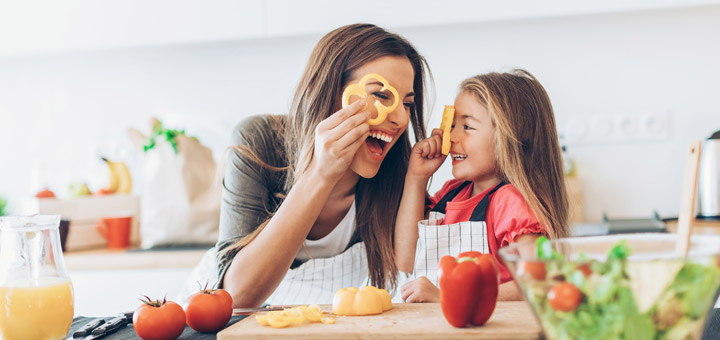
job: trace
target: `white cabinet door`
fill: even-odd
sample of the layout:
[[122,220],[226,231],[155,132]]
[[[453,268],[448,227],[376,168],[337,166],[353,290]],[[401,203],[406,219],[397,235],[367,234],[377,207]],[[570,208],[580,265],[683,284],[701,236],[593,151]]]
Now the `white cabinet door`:
[[563,16],[687,7],[720,3],[718,0],[591,0],[587,1],[567,0],[508,0],[504,1],[490,0],[393,0],[348,1],[326,0],[267,0],[267,31],[269,36],[281,36],[303,34],[324,34],[335,28],[352,23],[372,23],[386,28],[413,27],[491,21]]
[[264,0],[221,0],[205,1],[183,0],[133,0],[111,1],[81,0],[25,0],[21,1],[0,1],[0,54],[9,54],[106,48],[203,42],[260,37],[265,33],[265,22]]

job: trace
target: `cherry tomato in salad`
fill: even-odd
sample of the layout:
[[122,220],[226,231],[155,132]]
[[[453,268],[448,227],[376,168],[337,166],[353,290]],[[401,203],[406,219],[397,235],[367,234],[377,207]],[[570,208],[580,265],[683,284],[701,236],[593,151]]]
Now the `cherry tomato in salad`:
[[136,309],[133,315],[133,326],[138,336],[144,340],[159,340],[176,339],[182,334],[185,328],[185,313],[181,306],[172,301],[160,300],[151,301],[147,296],[146,300],[142,300],[143,304]]
[[563,282],[558,284],[557,284],[550,289],[547,295],[548,301],[552,308],[559,311],[570,312],[579,306],[582,300],[582,292],[574,285],[567,282]]
[[545,264],[540,261],[524,261],[519,264],[517,271],[517,275],[521,277],[528,275],[536,280],[541,280],[539,281],[545,280],[547,274]]
[[576,271],[577,270],[581,271],[586,278],[592,275],[592,271],[591,268],[590,263],[582,263],[576,267]]

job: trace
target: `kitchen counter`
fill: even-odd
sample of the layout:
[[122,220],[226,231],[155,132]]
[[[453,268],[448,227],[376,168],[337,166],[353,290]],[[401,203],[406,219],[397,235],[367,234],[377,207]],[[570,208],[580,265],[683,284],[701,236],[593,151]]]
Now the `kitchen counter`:
[[[720,221],[714,220],[695,219],[691,221],[691,230],[693,234],[720,234]],[[669,232],[676,232],[677,228],[677,219],[673,219],[669,220],[664,221],[667,227]]]
[[142,250],[138,249],[116,250],[106,248],[93,250],[64,252],[63,256],[67,269],[71,271],[80,270],[100,270],[133,269],[182,268],[192,268],[199,262],[206,250],[207,249],[179,250]]
[[[273,339],[277,338],[312,339],[324,338],[331,339],[542,339],[542,331],[527,302],[517,301],[508,302],[500,301],[489,321],[482,327],[456,328],[449,325],[442,314],[439,303],[393,304],[393,309],[382,314],[370,316],[336,316],[334,324],[311,323],[300,326],[284,328],[275,328],[259,325],[253,315],[218,333],[217,339]],[[331,305],[319,305],[326,312],[331,311]]]

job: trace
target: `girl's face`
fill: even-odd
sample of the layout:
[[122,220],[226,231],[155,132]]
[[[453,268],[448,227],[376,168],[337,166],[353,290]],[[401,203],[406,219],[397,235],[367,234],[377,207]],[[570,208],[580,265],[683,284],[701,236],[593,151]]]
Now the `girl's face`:
[[[397,91],[399,95],[399,103],[395,110],[389,113],[386,119],[380,125],[370,125],[370,135],[356,154],[350,166],[352,171],[364,178],[371,178],[376,175],[383,160],[387,153],[406,129],[409,123],[410,108],[414,103],[413,85],[414,81],[414,70],[408,58],[397,56],[386,56],[371,61],[355,70],[352,77],[347,85],[358,82],[364,76],[369,73],[375,73],[384,77]],[[373,104],[378,99],[384,106],[390,106],[394,101],[393,95],[389,90],[381,91],[382,83],[371,79],[366,85],[365,90],[368,95],[368,104],[365,109],[370,112],[371,119],[377,116]],[[351,102],[357,99],[351,96]]]
[[498,177],[496,168],[494,139],[495,129],[490,118],[487,108],[480,103],[473,94],[465,91],[459,94],[454,102],[455,114],[451,135],[451,145],[450,152],[453,168],[452,172],[454,177],[461,180],[471,181],[475,183],[482,183],[488,181],[496,181]]

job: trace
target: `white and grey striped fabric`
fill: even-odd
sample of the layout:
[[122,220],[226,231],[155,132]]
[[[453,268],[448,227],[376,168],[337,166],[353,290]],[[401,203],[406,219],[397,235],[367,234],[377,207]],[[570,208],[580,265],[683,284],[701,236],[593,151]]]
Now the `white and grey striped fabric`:
[[413,279],[423,276],[427,277],[432,283],[438,286],[437,268],[440,259],[447,255],[456,256],[465,251],[477,251],[483,253],[489,253],[488,237],[486,223],[482,221],[470,221],[444,225],[444,214],[439,212],[431,211],[428,219],[419,221],[418,226],[419,237],[416,249],[415,267],[412,275]]
[[361,287],[369,284],[368,268],[364,242],[358,242],[342,253],[330,258],[323,258],[311,259],[296,268],[289,270],[273,294],[266,300],[265,304],[276,305],[307,304],[331,304],[335,293],[339,289],[353,286]]

